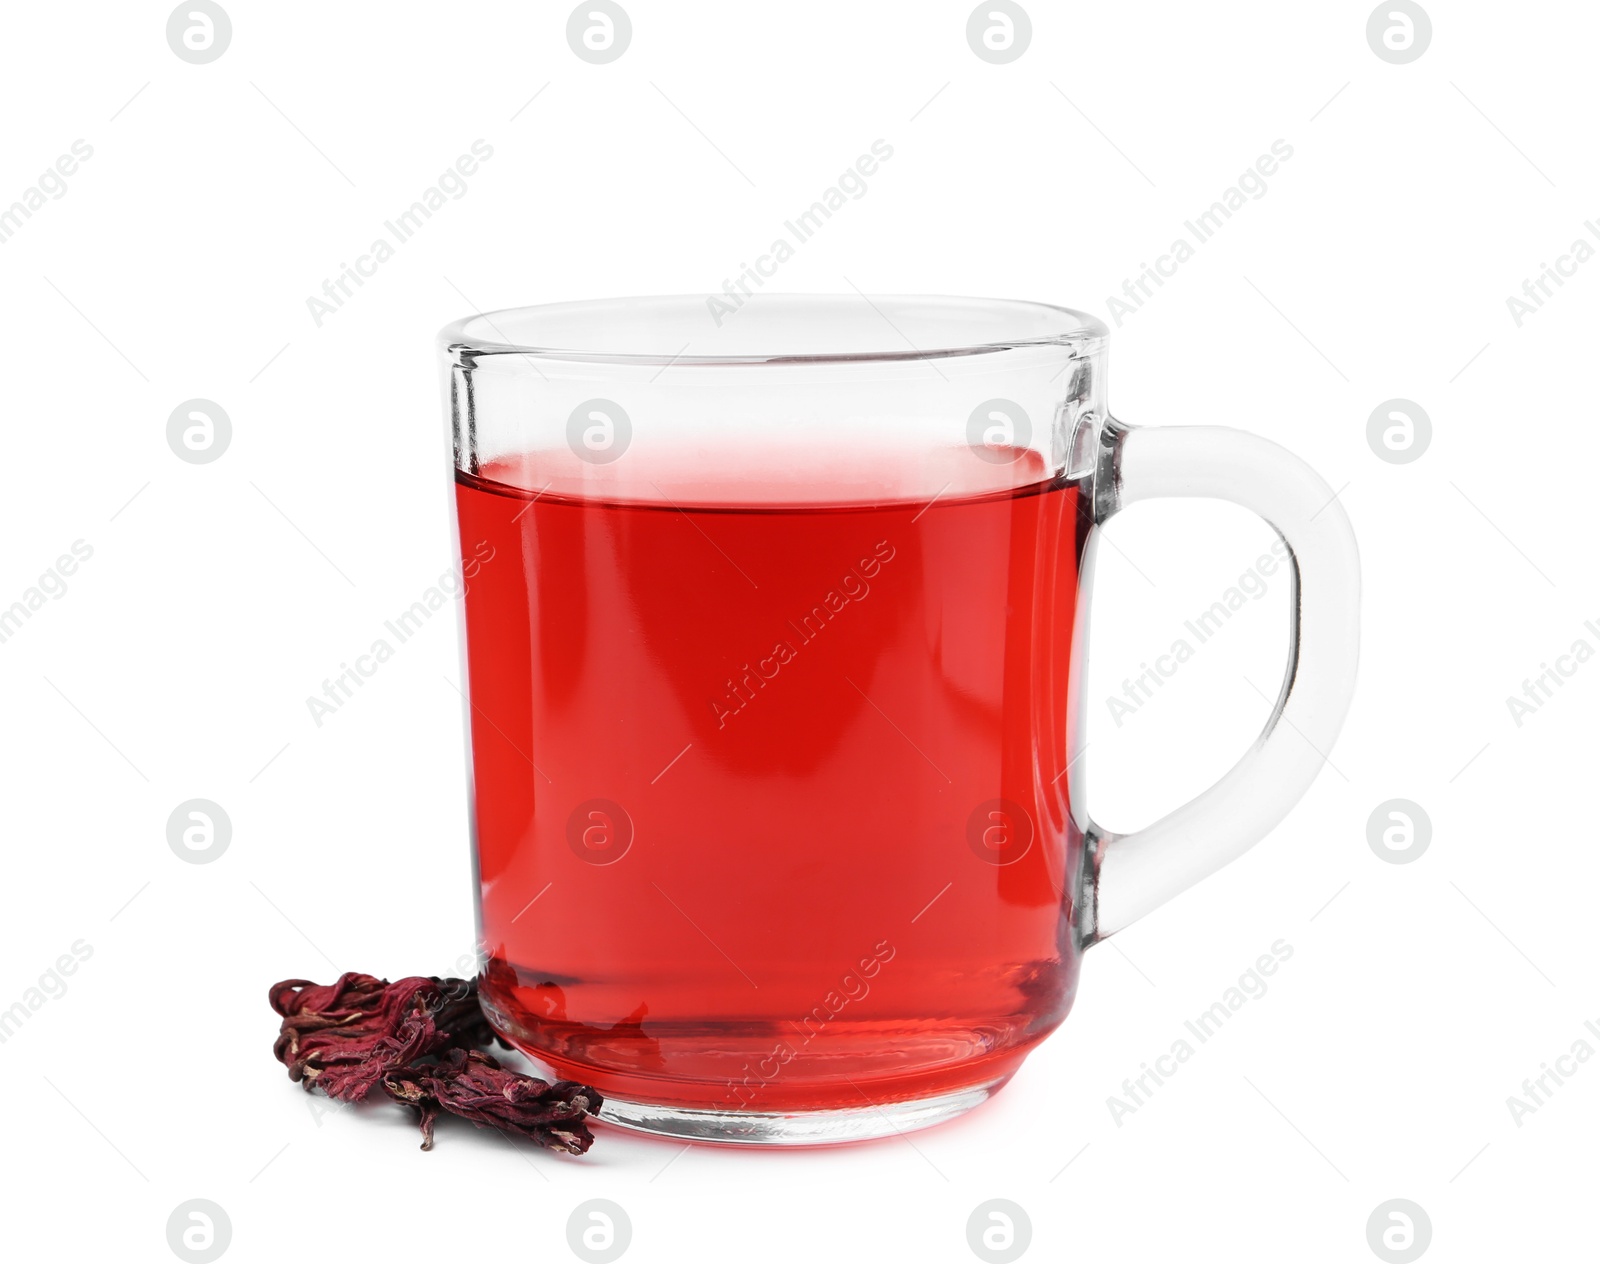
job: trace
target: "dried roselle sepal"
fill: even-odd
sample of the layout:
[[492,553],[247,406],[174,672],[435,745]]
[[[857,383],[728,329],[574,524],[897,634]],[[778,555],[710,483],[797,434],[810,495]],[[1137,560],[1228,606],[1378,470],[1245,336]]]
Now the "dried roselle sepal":
[[273,1054],[288,1067],[291,1078],[343,1101],[361,1101],[386,1071],[448,1048],[488,1044],[493,1035],[478,1005],[475,982],[453,978],[409,977],[394,983],[351,971],[329,986],[303,980],[285,980],[269,989],[269,1001],[283,1020]]
[[320,1087],[332,1098],[359,1101],[379,1082],[389,1097],[417,1109],[426,1149],[432,1148],[434,1122],[441,1111],[457,1114],[477,1124],[524,1136],[553,1149],[581,1155],[593,1144],[585,1117],[597,1111],[603,1098],[596,1090],[571,1082],[550,1083],[509,1070],[475,1047],[501,1041],[480,1009],[476,982],[450,978],[410,977],[394,983],[352,971],[329,986],[293,979],[272,986],[268,999],[283,1021],[273,1051],[309,1092]]
[[427,1068],[420,1065],[391,1070],[384,1073],[381,1081],[383,1089],[393,1100],[416,1108],[423,1137],[421,1149],[427,1151],[434,1147],[434,1122],[439,1112],[439,1104],[422,1081]]
[[574,1154],[584,1154],[594,1142],[586,1119],[597,1112],[604,1099],[597,1090],[567,1080],[552,1084],[505,1068],[493,1057],[478,1050],[449,1049],[437,1063],[413,1065],[386,1072],[382,1078],[383,1089],[394,1099],[418,1108],[425,1151],[433,1146],[433,1122],[441,1110],[487,1127],[528,1138],[546,1147]]

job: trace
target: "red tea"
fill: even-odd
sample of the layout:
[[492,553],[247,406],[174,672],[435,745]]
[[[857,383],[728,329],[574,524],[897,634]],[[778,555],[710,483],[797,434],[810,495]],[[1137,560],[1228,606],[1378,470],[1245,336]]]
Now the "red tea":
[[[1079,484],[1046,480],[995,489],[996,465],[935,497],[851,504],[838,486],[804,504],[773,483],[731,505],[706,488],[660,480],[643,498],[580,496],[535,479],[526,460],[457,475],[462,553],[477,560],[465,600],[484,1000],[497,1027],[535,1059],[622,1100],[709,1109],[783,1111],[856,1107],[996,1082],[1066,1016],[1076,984],[1078,955],[1072,927],[1082,842],[1069,813],[1066,771],[1080,719],[1068,678],[1086,510]],[[1024,451],[1002,474],[1011,483],[1037,455]],[[984,464],[964,449],[949,456],[974,468]]]

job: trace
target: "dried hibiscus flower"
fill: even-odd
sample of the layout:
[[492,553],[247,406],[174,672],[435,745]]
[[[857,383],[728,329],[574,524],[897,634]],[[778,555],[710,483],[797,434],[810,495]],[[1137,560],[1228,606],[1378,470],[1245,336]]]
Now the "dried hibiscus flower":
[[523,1136],[544,1146],[576,1154],[586,1153],[593,1140],[585,1119],[602,1104],[599,1092],[568,1080],[552,1084],[505,1069],[494,1057],[480,1051],[454,1048],[435,1064],[414,1065],[384,1073],[383,1089],[392,1099],[418,1107],[425,1151],[433,1146],[433,1122],[441,1109],[485,1127]]
[[291,1078],[322,1089],[331,1097],[344,1101],[361,1101],[385,1071],[453,1046],[474,1047],[489,1043],[492,1033],[478,1006],[475,982],[413,976],[393,983],[350,971],[332,985],[317,985],[305,980],[286,980],[272,987],[268,1000],[284,1020],[273,1053],[288,1067]]
[[475,1049],[498,1039],[481,1012],[474,980],[412,976],[394,983],[350,971],[330,986],[288,979],[271,987],[268,1000],[283,1020],[273,1051],[295,1081],[342,1101],[360,1101],[379,1083],[391,1098],[418,1108],[425,1138],[423,1148],[431,1149],[433,1121],[441,1110],[532,1139],[554,1149],[583,1154],[592,1142],[584,1117],[597,1111],[603,1099],[597,1091],[566,1081],[554,1085],[510,1070]]

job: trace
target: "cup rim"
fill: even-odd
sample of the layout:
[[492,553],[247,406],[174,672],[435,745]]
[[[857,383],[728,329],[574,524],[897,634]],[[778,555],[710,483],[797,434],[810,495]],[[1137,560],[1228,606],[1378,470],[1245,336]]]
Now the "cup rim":
[[[510,355],[543,360],[628,365],[783,365],[928,360],[1000,353],[1029,348],[1058,348],[1080,357],[1101,348],[1110,332],[1100,320],[1079,310],[1037,301],[936,295],[851,293],[678,294],[567,301],[478,312],[451,322],[438,332],[438,346],[453,358]],[[733,328],[746,311],[758,314],[724,335],[724,323]],[[693,350],[697,338],[707,350]]]

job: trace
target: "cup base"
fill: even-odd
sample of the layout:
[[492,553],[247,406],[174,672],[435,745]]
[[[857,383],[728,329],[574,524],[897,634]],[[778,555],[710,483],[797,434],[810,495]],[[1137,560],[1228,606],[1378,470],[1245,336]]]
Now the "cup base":
[[720,1111],[631,1102],[608,1097],[598,1113],[602,1121],[632,1130],[686,1141],[747,1146],[819,1146],[869,1140],[925,1128],[953,1119],[989,1099],[1010,1077],[1006,1075],[986,1083],[934,1097],[847,1108],[811,1111]]

